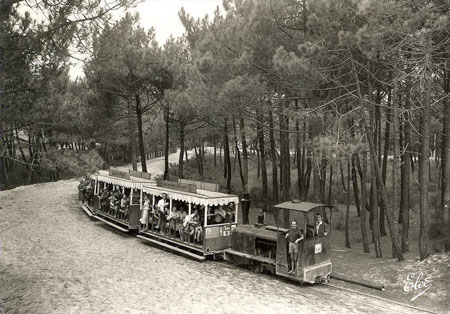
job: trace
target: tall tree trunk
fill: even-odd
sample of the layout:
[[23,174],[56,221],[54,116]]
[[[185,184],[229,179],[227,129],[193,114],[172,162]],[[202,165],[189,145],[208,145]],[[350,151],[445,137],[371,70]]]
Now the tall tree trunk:
[[21,142],[19,136],[18,130],[16,126],[14,129],[15,129],[15,133],[17,142],[17,145],[21,154],[22,158],[25,163],[27,162],[27,160],[24,153]]
[[375,249],[375,253],[377,258],[382,258],[381,247],[379,228],[378,204],[377,182],[375,174],[374,165],[378,161],[374,161],[372,155],[370,159],[371,163],[371,195],[370,199],[371,199],[370,205],[372,222],[371,220],[372,228],[372,237]]
[[243,188],[244,197],[245,199],[249,199],[249,195],[248,176],[248,158],[247,143],[245,129],[244,119],[242,117],[240,120],[240,128],[239,126],[242,148],[242,152],[243,180],[243,184],[244,190]]
[[225,118],[224,125],[224,162],[226,169],[226,175],[227,181],[226,186],[226,190],[228,194],[231,194],[231,162],[229,145],[228,130],[228,120],[229,119]]
[[272,185],[273,199],[273,203],[277,204],[279,202],[278,191],[279,187],[278,186],[278,170],[276,152],[275,142],[274,135],[274,126],[272,110],[270,110],[269,113],[269,134],[271,151],[272,167]]
[[[383,159],[382,164],[382,176],[383,184],[386,185],[388,159],[390,142],[390,132],[392,117],[392,112],[391,108],[386,108],[386,119],[384,139]],[[385,214],[385,209],[382,202],[380,202],[380,232],[381,236],[385,236],[386,232],[384,222]],[[388,105],[391,106],[391,97],[389,93],[388,100]]]
[[[392,209],[395,213],[399,207],[399,202],[398,193],[399,195],[398,186],[398,171],[400,167],[399,137],[398,132],[399,132],[398,123],[398,84],[397,79],[394,79],[394,84],[392,104],[392,114],[393,144],[393,151],[394,157],[393,155],[392,176],[392,188],[393,194],[392,205]],[[393,248],[393,256],[396,256],[395,248]]]
[[342,163],[343,162],[339,161],[339,166],[341,182],[343,189],[344,193],[347,193],[347,188],[346,188],[344,172],[343,168]]
[[[299,119],[296,119],[295,123],[296,139],[296,155],[297,177],[297,181],[298,195],[300,200],[302,198],[304,183],[304,178],[302,164],[302,160],[304,160],[304,156],[302,154],[302,145],[303,147],[302,135],[300,132],[300,123]],[[298,104],[298,100],[296,98],[295,103],[295,107],[297,111],[299,108]]]
[[[234,157],[233,166],[233,174],[235,173],[236,167],[237,158],[238,156],[235,150],[236,150],[234,146],[232,149],[232,153]],[[240,157],[239,160],[240,162]]]
[[[289,117],[285,112],[280,115],[280,163],[281,173],[284,175],[280,178],[281,184],[282,200],[286,201],[290,199],[291,174],[290,169],[290,147],[289,124]],[[289,211],[284,211],[284,227],[289,229],[290,223]],[[289,108],[289,102],[287,100],[284,107]]]
[[33,138],[33,133],[29,132],[28,137],[28,148],[30,159],[30,163],[34,163],[34,157],[33,142],[32,144]]
[[380,199],[384,204],[386,211],[389,229],[392,241],[396,254],[397,258],[399,261],[403,260],[403,254],[401,250],[399,238],[399,234],[397,220],[394,212],[388,203],[387,194],[385,187],[383,183],[380,168],[377,159],[376,148],[374,144],[373,138],[371,135],[372,133],[367,123],[365,115],[364,104],[364,100],[361,93],[359,80],[353,60],[351,59],[353,71],[355,78],[359,101],[360,99],[360,107],[362,124],[366,132],[371,156],[372,164],[374,164],[375,172],[376,182],[380,188]]
[[136,150],[135,130],[132,117],[133,113],[132,107],[133,99],[132,101],[132,96],[131,93],[128,97],[127,101],[128,119],[128,124],[129,138],[130,142],[129,143],[130,147],[131,155],[132,166],[134,171],[137,171]]
[[47,152],[47,149],[45,143],[45,139],[42,129],[39,133],[41,138],[41,142],[43,151],[46,152]]
[[410,151],[411,147],[410,138],[410,123],[409,119],[410,101],[410,97],[411,83],[409,79],[407,79],[406,84],[406,94],[405,105],[406,113],[404,114],[403,125],[403,149],[404,151],[403,156],[403,160],[401,170],[401,195],[402,200],[401,204],[402,220],[402,252],[409,252],[409,218],[410,196],[409,190],[410,188],[410,180],[411,164]]
[[[306,166],[306,148],[304,144],[306,140],[306,132],[303,132],[302,136],[300,137],[302,141],[301,142],[301,164],[302,184],[302,188],[300,194],[300,199],[306,200],[307,194],[307,190],[306,193],[304,192],[306,188]],[[306,121],[304,121],[303,126],[303,130],[306,130]]]
[[447,62],[446,67],[444,73],[444,91],[447,95],[447,97],[444,101],[443,136],[442,134],[441,166],[441,206],[442,216],[445,224],[448,226],[450,222],[450,153],[450,98],[449,100],[450,92],[450,62]]
[[142,172],[147,172],[146,159],[145,149],[143,137],[142,118],[142,108],[141,106],[140,95],[138,94],[135,95],[136,101],[136,114],[137,118],[138,134],[138,139],[140,152],[141,160]]
[[322,154],[320,170],[320,191],[319,196],[320,194],[320,201],[321,203],[325,203],[326,201],[326,176],[327,170],[326,172],[328,161],[324,156],[323,154]]
[[259,109],[257,112],[257,132],[259,147],[261,163],[262,192],[263,196],[262,203],[263,211],[267,211],[267,198],[268,190],[267,173],[266,160],[265,143],[264,139],[263,118],[263,114]]
[[235,143],[235,148],[236,152],[235,159],[236,161],[236,155],[238,160],[239,166],[239,173],[243,187],[244,190],[245,188],[245,183],[243,171],[243,167],[241,159],[241,155],[240,150],[238,144],[239,143],[238,141],[236,127],[235,119],[234,116],[232,120],[233,124],[233,132]]
[[194,150],[196,158],[198,169],[199,175],[202,176],[203,174],[201,162],[201,152],[198,151],[196,146],[194,146]]
[[329,187],[328,194],[328,204],[332,205],[333,204],[332,193],[333,174],[333,163],[331,163],[330,166]]
[[256,149],[257,165],[257,171],[256,178],[259,179],[260,179],[261,175],[261,166],[260,151],[257,145],[255,151]]
[[201,145],[200,147],[202,156],[202,161],[206,160],[205,159],[205,147],[204,138],[202,138]]
[[222,142],[220,142],[219,153],[219,164],[222,165],[222,145],[223,147]]
[[419,205],[420,211],[420,220],[419,243],[420,260],[424,260],[429,256],[428,237],[429,219],[428,196],[428,185],[429,181],[428,170],[429,166],[430,126],[430,104],[431,82],[432,78],[429,72],[432,63],[431,54],[427,51],[425,65],[425,98],[422,107],[422,132],[420,152],[421,156],[419,160],[419,179],[420,189],[419,187],[420,197]]
[[[367,228],[366,209],[362,207],[360,221],[360,222],[363,246],[363,251],[366,253],[370,253],[369,242]],[[367,199],[366,195],[367,175],[367,153],[363,153],[363,157],[362,155],[363,161],[362,172],[360,173],[361,181],[361,203],[365,205]]]
[[215,133],[213,138],[214,142],[214,166],[216,169],[217,165],[217,144],[216,135]]
[[346,203],[346,209],[345,228],[345,247],[350,248],[349,227],[349,223],[350,203],[350,157],[347,162],[347,184]]
[[352,155],[351,164],[351,174],[353,190],[354,194],[355,204],[357,211],[358,218],[361,214],[361,203],[359,195],[358,181],[357,179],[356,160],[359,158],[357,153],[356,153]]
[[179,130],[179,137],[180,149],[178,167],[178,177],[180,178],[184,178],[183,171],[184,158],[185,146],[185,121],[181,120],[183,121],[180,121]]
[[305,200],[309,199],[308,198],[308,195],[310,184],[311,175],[312,171],[312,162],[311,157],[312,159],[312,154],[310,153],[308,158],[306,162],[305,180],[304,195],[302,199]]
[[8,188],[9,183],[7,166],[6,163],[6,158],[0,156],[0,191],[1,191]]
[[[280,179],[281,183],[282,201],[287,201],[290,197],[290,163],[289,140],[289,135],[288,131],[289,127],[287,114],[282,113],[279,115],[280,133],[280,173],[282,174]],[[286,225],[285,221],[285,225],[289,226],[289,221]]]
[[164,156],[165,158],[165,165],[163,177],[164,180],[169,180],[169,131],[170,109],[168,104],[167,107],[165,111],[165,152]]

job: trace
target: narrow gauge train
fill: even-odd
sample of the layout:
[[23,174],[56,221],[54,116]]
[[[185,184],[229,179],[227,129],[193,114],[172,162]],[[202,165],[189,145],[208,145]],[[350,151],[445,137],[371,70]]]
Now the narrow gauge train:
[[[90,215],[122,231],[137,231],[137,237],[143,240],[201,261],[210,258],[222,257],[227,261],[235,265],[244,265],[257,272],[267,271],[290,280],[309,283],[327,282],[332,271],[330,237],[331,231],[318,236],[314,225],[310,224],[319,213],[325,224],[331,225],[332,211],[333,207],[328,205],[296,201],[285,202],[274,206],[273,210],[275,221],[274,225],[259,223],[252,225],[237,224],[239,198],[235,196],[218,192],[218,185],[190,180],[179,180],[179,182],[153,181],[145,173],[133,172],[125,173],[111,169],[110,172],[90,176],[91,183],[94,187],[94,198],[90,206],[83,205],[85,211]],[[101,206],[101,191],[107,189],[119,189],[130,199],[128,218],[122,219]],[[285,219],[295,220],[301,228],[304,238],[299,243],[295,271],[288,269],[291,264],[288,242],[286,236],[289,230],[282,227]]]

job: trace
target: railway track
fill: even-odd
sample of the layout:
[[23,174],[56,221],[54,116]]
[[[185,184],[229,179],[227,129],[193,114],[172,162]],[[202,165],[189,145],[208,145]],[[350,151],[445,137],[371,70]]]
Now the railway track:
[[[346,293],[345,297],[349,297],[353,300],[375,308],[383,309],[383,310],[388,312],[408,314],[417,313],[430,313],[437,314],[436,312],[421,308],[417,307],[404,303],[385,298],[362,292],[328,283],[325,283],[320,286],[311,287],[312,289],[317,291],[324,292],[323,286],[327,288],[334,291],[338,290]],[[325,293],[335,295],[335,294],[325,290]],[[337,295],[342,298],[342,293]]]
[[[307,292],[314,291],[323,296],[324,293],[337,300],[341,300],[344,298],[349,298],[351,302],[358,303],[366,310],[368,307],[379,311],[379,313],[387,313],[410,314],[423,313],[440,314],[436,312],[389,299],[347,288],[328,283],[323,283],[319,285],[311,285],[305,286]],[[273,279],[278,280],[287,284],[296,285],[294,282],[272,275],[264,275]],[[299,293],[295,293],[307,299],[312,299],[310,294],[301,292]],[[227,263],[219,261],[215,261],[224,267],[235,268],[235,267]],[[253,273],[253,271],[245,268],[241,268],[239,269],[245,272]],[[360,312],[365,313],[362,309]]]

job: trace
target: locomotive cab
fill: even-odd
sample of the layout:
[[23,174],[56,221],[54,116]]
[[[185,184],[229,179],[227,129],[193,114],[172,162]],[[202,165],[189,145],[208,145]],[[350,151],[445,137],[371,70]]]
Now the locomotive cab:
[[[240,265],[247,265],[255,271],[267,270],[277,275],[301,282],[314,283],[328,281],[332,269],[332,265],[330,257],[331,249],[330,239],[331,233],[332,206],[321,204],[297,201],[288,201],[274,206],[275,226],[258,224],[254,225],[240,225],[233,232],[230,248],[225,251],[224,258],[232,263]],[[285,227],[290,225],[292,221],[296,221],[297,227],[303,236],[298,242],[296,249],[290,249],[290,238],[288,234],[291,230]]]
[[278,217],[277,221],[283,221],[283,218],[289,217],[289,222],[296,219],[298,227],[302,230],[303,238],[298,245],[298,254],[296,257],[296,265],[294,273],[289,271],[290,259],[291,257],[288,250],[289,242],[286,238],[286,232],[278,228],[277,262],[276,269],[276,274],[281,276],[288,277],[294,280],[310,283],[323,282],[327,282],[332,271],[331,254],[331,242],[330,244],[331,230],[332,206],[321,204],[290,201],[279,204],[275,206],[275,213]]

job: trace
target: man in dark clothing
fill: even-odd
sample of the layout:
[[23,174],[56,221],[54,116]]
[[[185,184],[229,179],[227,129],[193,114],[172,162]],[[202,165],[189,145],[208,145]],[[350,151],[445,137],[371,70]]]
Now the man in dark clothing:
[[314,234],[315,236],[324,237],[322,236],[327,236],[329,232],[329,229],[328,224],[326,224],[323,220],[322,214],[318,213],[317,213],[315,217]]
[[296,269],[298,254],[298,242],[304,239],[302,231],[298,229],[297,224],[295,220],[291,221],[291,226],[289,232],[287,233],[285,237],[289,240],[289,251],[291,266],[291,270],[287,273],[291,274],[295,273]]

